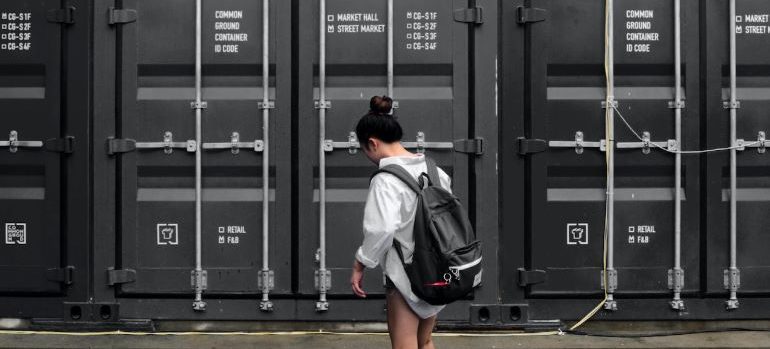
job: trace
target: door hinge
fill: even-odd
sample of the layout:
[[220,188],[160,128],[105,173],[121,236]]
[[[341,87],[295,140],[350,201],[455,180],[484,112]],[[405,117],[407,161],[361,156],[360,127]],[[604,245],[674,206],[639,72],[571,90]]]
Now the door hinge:
[[110,7],[108,13],[108,23],[111,25],[131,23],[136,21],[138,16],[136,10],[132,9],[117,9],[113,7]]
[[454,151],[461,153],[478,155],[482,155],[484,151],[484,142],[482,138],[475,138],[471,139],[454,140]]
[[65,285],[71,285],[73,282],[75,266],[67,266],[63,268],[54,268],[46,270],[46,276],[47,280],[52,281],[63,283]]
[[538,153],[546,151],[548,147],[548,143],[544,140],[538,139],[529,139],[522,137],[517,138],[518,148],[518,153],[521,155],[526,155]]
[[114,155],[120,153],[124,153],[131,152],[136,150],[136,141],[132,139],[118,139],[110,136],[107,140],[107,155]]
[[66,136],[62,138],[58,138],[50,139],[46,140],[44,144],[44,150],[51,152],[57,152],[62,153],[69,154],[73,153],[74,149],[74,144],[75,138],[72,136]]
[[517,7],[517,22],[520,24],[532,23],[546,21],[548,12],[544,9],[537,8]]
[[111,267],[107,269],[107,285],[112,286],[119,284],[130,283],[136,281],[136,271],[131,269],[121,269],[117,270]]
[[75,7],[71,6],[63,8],[49,10],[46,17],[47,21],[52,23],[69,24],[75,24]]
[[473,24],[483,24],[483,7],[472,7],[470,8],[463,8],[454,10],[454,20],[458,22]]
[[519,286],[524,287],[531,285],[543,283],[547,280],[547,276],[545,270],[527,270],[523,268],[518,268],[518,282]]

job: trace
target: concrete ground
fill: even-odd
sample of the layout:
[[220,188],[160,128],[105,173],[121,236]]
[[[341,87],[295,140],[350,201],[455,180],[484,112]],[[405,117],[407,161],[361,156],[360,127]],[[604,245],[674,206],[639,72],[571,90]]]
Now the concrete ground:
[[[389,338],[384,334],[311,334],[305,333],[285,334],[214,334],[96,335],[84,336],[80,334],[72,335],[14,332],[0,332],[0,348],[60,348],[64,349],[85,348],[142,349],[201,348],[211,349],[258,348],[292,348],[325,349],[363,348],[367,349],[390,348]],[[437,333],[435,337],[436,348],[442,349],[479,348],[652,348],[660,349],[669,348],[770,348],[770,332],[754,331],[733,331],[657,337],[631,338],[603,337],[576,335],[535,336],[531,335],[515,336],[488,333],[482,337],[463,336],[455,333]]]

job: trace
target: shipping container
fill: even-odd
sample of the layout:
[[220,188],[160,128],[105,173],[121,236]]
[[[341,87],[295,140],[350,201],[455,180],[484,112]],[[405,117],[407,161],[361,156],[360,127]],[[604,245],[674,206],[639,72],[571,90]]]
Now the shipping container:
[[[370,176],[376,168],[364,155],[354,133],[357,121],[368,111],[370,97],[377,95],[388,95],[394,99],[394,114],[404,129],[404,145],[412,151],[423,153],[435,159],[440,167],[453,177],[452,190],[464,203],[470,201],[470,160],[482,147],[470,138],[471,55],[469,23],[456,20],[455,11],[464,11],[466,1],[422,0],[409,2],[374,0],[330,0],[318,2],[298,2],[298,23],[314,23],[297,26],[297,148],[297,230],[298,294],[318,296],[318,302],[301,302],[297,309],[302,313],[319,312],[323,318],[343,319],[350,314],[359,319],[382,319],[383,278],[379,272],[368,273],[363,286],[376,299],[376,303],[356,300],[348,282],[355,252],[363,240],[361,225]],[[356,303],[371,310],[362,312],[346,308]],[[350,303],[332,301],[329,297],[355,301]],[[467,318],[467,310],[458,316]]]
[[0,5],[0,174],[0,222],[5,239],[0,248],[0,317],[31,318],[33,326],[153,327],[152,321],[216,320],[283,321],[384,321],[384,282],[379,270],[367,271],[364,286],[370,296],[363,300],[352,295],[348,279],[356,248],[361,244],[363,209],[374,164],[367,160],[353,131],[373,95],[393,96],[407,149],[433,157],[453,179],[451,187],[468,209],[484,250],[484,284],[440,314],[443,324],[543,328],[578,320],[608,294],[597,320],[719,320],[767,318],[770,283],[765,231],[769,181],[767,126],[762,115],[770,100],[770,4],[762,0],[410,0],[166,0],[52,1],[10,0]]
[[107,100],[95,128],[96,157],[100,196],[95,208],[103,218],[98,224],[111,232],[98,239],[105,246],[114,246],[114,252],[100,254],[98,268],[107,280],[97,280],[102,291],[120,304],[122,314],[136,317],[154,307],[152,299],[170,298],[181,313],[206,312],[207,299],[259,297],[261,301],[250,307],[250,313],[293,313],[292,306],[276,307],[269,296],[290,294],[292,288],[291,218],[291,94],[288,21],[289,6],[283,2],[225,1],[124,1],[96,6],[99,40],[95,51],[100,57],[97,85],[99,97]]

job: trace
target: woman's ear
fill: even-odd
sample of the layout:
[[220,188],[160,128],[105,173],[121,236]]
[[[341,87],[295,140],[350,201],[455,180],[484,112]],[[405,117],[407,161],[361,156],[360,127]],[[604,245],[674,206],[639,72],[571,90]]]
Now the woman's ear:
[[372,152],[376,152],[377,150],[378,145],[379,147],[378,141],[373,138],[369,138],[368,142],[368,150]]

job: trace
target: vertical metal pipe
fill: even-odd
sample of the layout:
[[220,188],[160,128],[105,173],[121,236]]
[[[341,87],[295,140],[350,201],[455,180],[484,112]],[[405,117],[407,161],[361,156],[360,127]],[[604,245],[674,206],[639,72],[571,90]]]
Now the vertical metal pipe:
[[[675,183],[674,204],[675,208],[674,217],[674,266],[672,272],[672,284],[674,292],[671,304],[672,308],[678,310],[684,310],[684,304],[681,298],[681,291],[684,275],[681,264],[681,192],[682,184],[681,180],[682,172],[682,155],[678,151],[675,155]],[[675,0],[674,5],[674,17],[675,23],[674,27],[675,45],[674,56],[675,74],[675,98],[674,102],[675,118],[675,137],[677,145],[677,149],[681,149],[682,139],[682,75],[681,66],[682,62],[681,57],[681,0]]]
[[387,13],[388,20],[387,24],[388,28],[387,33],[387,95],[392,98],[394,98],[394,40],[393,34],[394,32],[394,23],[393,16],[394,18],[393,7],[393,0],[388,0],[388,15]]
[[202,0],[196,0],[195,59],[195,100],[194,104],[195,112],[195,138],[196,142],[195,161],[195,268],[194,275],[195,299],[193,305],[194,310],[205,310],[206,305],[202,298],[202,294],[203,288],[201,276],[203,272],[202,267],[202,251],[201,236],[202,232],[201,221],[201,191],[202,161],[201,157],[202,131],[202,111],[201,107],[202,103],[201,87],[202,65],[202,53],[201,44],[202,36],[201,32],[202,26]]
[[319,97],[319,190],[319,269],[318,273],[319,287],[319,304],[317,304],[317,310],[324,310],[328,305],[326,294],[326,288],[324,284],[326,269],[326,171],[324,143],[325,143],[326,109],[326,0],[319,0],[320,5],[319,14],[320,19],[319,34],[319,59],[318,63]]
[[[734,278],[731,276],[738,272],[737,265],[737,149],[731,148],[730,155],[730,262],[729,273],[730,297],[727,304],[729,309],[737,308],[738,304],[737,295],[737,288],[732,286]],[[730,143],[733,148],[736,144],[737,132],[737,75],[736,68],[737,64],[736,41],[736,0],[730,0],[729,6],[730,18],[730,106]]]
[[[263,142],[262,175],[263,182],[262,213],[262,273],[269,273],[269,206],[270,202],[269,189],[270,175],[269,171],[270,161],[270,143],[269,139],[270,131],[270,125],[269,121],[270,111],[270,105],[269,85],[270,87],[269,55],[270,41],[269,43],[270,9],[269,0],[263,0],[263,30],[262,83],[263,93],[262,104],[263,128]],[[263,310],[272,310],[272,305],[269,300],[269,294],[270,288],[268,275],[262,275],[262,300],[260,308]]]
[[614,267],[614,205],[615,185],[614,150],[615,146],[614,123],[614,107],[615,103],[614,92],[614,0],[607,0],[607,19],[606,23],[607,41],[606,47],[607,81],[606,111],[607,113],[606,125],[607,129],[607,165],[608,169],[607,182],[607,222],[608,226],[607,249],[607,273],[608,285],[605,285],[608,295],[605,305],[605,309],[615,310],[617,306],[614,296],[614,286],[616,282],[616,271]]

